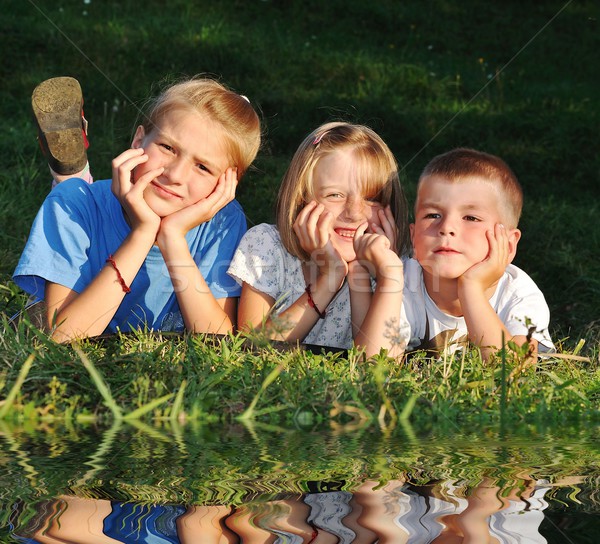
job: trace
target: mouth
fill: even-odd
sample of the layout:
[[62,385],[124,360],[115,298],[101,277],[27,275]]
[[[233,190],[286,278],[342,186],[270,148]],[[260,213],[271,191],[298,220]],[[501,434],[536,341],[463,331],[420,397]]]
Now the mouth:
[[433,251],[437,255],[458,255],[461,253],[456,250],[452,248],[448,247],[441,247]]
[[162,185],[154,181],[149,184],[152,185],[156,193],[160,196],[164,198],[180,200],[184,198],[179,195],[167,189]]
[[353,241],[354,236],[356,231],[356,229],[343,228],[335,228],[334,231],[338,236],[345,240],[349,241]]

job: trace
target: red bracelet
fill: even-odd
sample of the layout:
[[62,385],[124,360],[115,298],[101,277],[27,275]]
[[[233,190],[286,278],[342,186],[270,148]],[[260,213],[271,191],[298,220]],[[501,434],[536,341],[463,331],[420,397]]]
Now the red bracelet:
[[325,319],[326,315],[326,313],[319,310],[313,298],[312,297],[311,288],[310,290],[310,285],[309,283],[306,287],[305,292],[307,293],[308,297],[308,303],[315,311],[318,315],[320,319]]
[[107,263],[110,263],[116,272],[118,280],[124,293],[128,294],[132,290],[127,285],[120,272],[114,260],[112,255],[109,255],[109,256],[106,260]]

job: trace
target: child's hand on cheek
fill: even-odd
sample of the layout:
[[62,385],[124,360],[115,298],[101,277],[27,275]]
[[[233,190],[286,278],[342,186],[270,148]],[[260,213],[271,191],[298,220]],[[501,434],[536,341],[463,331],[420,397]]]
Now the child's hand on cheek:
[[219,178],[213,191],[208,196],[193,204],[164,217],[161,222],[160,233],[162,235],[166,233],[185,235],[193,228],[212,219],[218,212],[235,198],[235,194],[238,182],[237,177],[237,168],[233,167],[229,167]]
[[385,208],[378,210],[378,218],[380,222],[380,226],[374,223],[371,224],[368,230],[369,232],[377,234],[383,234],[390,241],[390,249],[396,252],[396,246],[398,235],[398,228],[390,207],[388,204]]
[[489,245],[488,255],[481,262],[477,263],[464,272],[464,274],[459,278],[459,282],[463,287],[469,285],[477,286],[484,291],[489,288],[495,285],[502,276],[510,261],[508,234],[503,224],[496,224],[493,231],[486,231],[486,235]]
[[392,248],[392,244],[390,237],[395,239],[395,235],[391,230],[390,224],[387,231],[380,227],[374,223],[370,225],[364,223],[357,229],[353,242],[357,260],[368,269],[372,276],[377,277],[386,272],[387,267],[401,267],[401,260]]
[[321,204],[311,200],[301,211],[294,222],[293,229],[300,242],[301,247],[311,256],[311,260],[317,265],[320,274],[325,275],[334,274],[340,276],[340,283],[348,272],[348,266],[332,243],[330,234],[334,219],[333,215]]
[[160,218],[148,205],[144,199],[144,191],[153,180],[162,173],[163,168],[147,171],[134,182],[133,177],[134,169],[147,161],[148,157],[142,148],[128,149],[112,160],[112,184],[111,189],[125,211],[132,230],[143,230],[156,235],[160,225]]

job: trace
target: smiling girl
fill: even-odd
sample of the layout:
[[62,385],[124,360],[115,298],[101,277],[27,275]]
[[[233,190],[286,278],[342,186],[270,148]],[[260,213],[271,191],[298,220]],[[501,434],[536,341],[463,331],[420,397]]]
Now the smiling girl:
[[237,184],[256,155],[260,144],[260,123],[256,113],[246,98],[229,90],[215,80],[198,78],[172,85],[152,102],[135,134],[131,147],[112,161],[112,179],[89,184],[78,177],[59,183],[46,199],[34,222],[28,241],[14,275],[15,282],[26,291],[46,302],[47,324],[55,340],[62,341],[140,327],[157,330],[224,333],[233,329],[239,287],[225,274],[232,255],[246,229],[244,213],[234,198]]
[[[408,250],[407,205],[399,182],[397,164],[390,150],[380,137],[368,127],[340,122],[324,124],[308,135],[298,148],[283,179],[277,201],[277,225],[261,224],[249,230],[242,240],[228,271],[242,286],[238,317],[239,327],[247,329],[262,327],[271,339],[348,349],[354,343],[365,348],[368,355],[379,352],[386,338],[399,338],[403,280],[402,257]],[[402,350],[398,343],[389,351]]]

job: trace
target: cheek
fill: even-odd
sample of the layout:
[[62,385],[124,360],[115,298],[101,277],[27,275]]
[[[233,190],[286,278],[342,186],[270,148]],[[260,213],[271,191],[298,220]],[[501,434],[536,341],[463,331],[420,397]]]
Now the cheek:
[[190,195],[193,201],[198,201],[205,198],[211,194],[214,190],[217,184],[218,179],[215,178],[214,180],[199,182],[193,184],[190,189]]
[[316,201],[324,206],[325,210],[329,212],[336,218],[343,212],[344,206],[341,204],[337,204],[320,199],[316,199]]
[[384,208],[380,205],[372,205],[367,208],[367,219],[370,223],[374,223],[381,227],[381,221],[378,212]]
[[140,177],[144,174],[146,170],[145,168],[145,164],[143,164],[135,167],[131,172],[131,181],[134,185]]
[[467,238],[468,246],[472,248],[473,254],[482,259],[488,255],[489,251],[489,243],[486,236],[486,229],[479,229],[473,231],[469,233],[469,237]]

